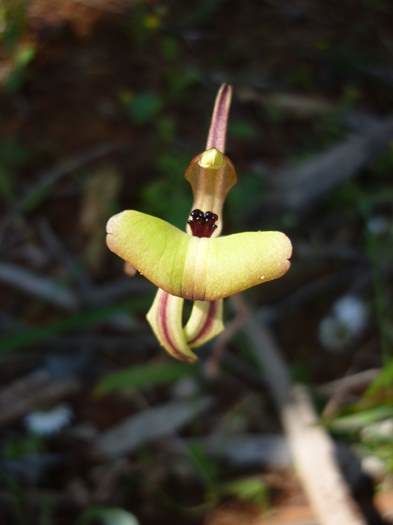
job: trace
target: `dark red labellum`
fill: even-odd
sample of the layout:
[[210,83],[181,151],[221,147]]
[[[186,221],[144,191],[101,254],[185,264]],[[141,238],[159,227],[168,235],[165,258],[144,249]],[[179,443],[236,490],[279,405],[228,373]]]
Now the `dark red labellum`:
[[210,211],[204,212],[198,209],[194,209],[191,213],[188,223],[194,236],[203,237],[211,237],[214,231],[217,227],[216,222],[218,219],[218,215]]

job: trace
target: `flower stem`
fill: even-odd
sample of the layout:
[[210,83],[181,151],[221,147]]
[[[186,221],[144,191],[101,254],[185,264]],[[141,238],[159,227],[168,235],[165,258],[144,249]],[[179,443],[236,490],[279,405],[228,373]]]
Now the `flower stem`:
[[206,149],[216,148],[218,150],[223,153],[225,152],[225,147],[227,127],[232,95],[232,87],[228,84],[222,84],[216,96],[215,103],[210,125],[206,147]]

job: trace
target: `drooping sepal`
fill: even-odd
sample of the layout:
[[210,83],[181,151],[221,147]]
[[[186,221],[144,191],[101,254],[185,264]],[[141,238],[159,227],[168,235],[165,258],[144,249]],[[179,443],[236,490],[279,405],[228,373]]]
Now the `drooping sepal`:
[[187,343],[182,324],[183,305],[184,299],[169,294],[163,290],[159,289],[158,290],[152,305],[146,317],[155,335],[161,344],[169,354],[179,360],[191,363],[196,361],[197,357],[191,350]]
[[203,345],[223,331],[224,327],[223,318],[223,300],[219,300],[215,301],[194,301],[190,317],[184,329],[187,341],[191,348],[196,348]]
[[171,295],[159,288],[152,305],[146,317],[157,339],[164,348],[170,355],[179,360],[191,363],[195,361],[198,357],[192,352],[191,348],[196,348],[207,342],[223,330],[223,310],[222,301],[208,302],[196,301],[193,306],[189,320],[183,328],[182,319],[184,301],[182,298]]

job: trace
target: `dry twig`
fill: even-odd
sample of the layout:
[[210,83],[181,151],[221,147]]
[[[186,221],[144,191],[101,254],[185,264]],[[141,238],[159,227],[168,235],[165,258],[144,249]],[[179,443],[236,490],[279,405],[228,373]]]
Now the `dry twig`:
[[362,390],[368,386],[374,380],[381,370],[377,368],[370,369],[355,373],[333,381],[331,381],[322,385],[318,388],[319,392],[326,395],[334,395],[338,389],[346,392],[356,390]]
[[[293,460],[300,479],[314,511],[321,525],[361,525],[366,523],[351,497],[349,489],[340,472],[334,458],[334,447],[332,441],[322,427],[318,425],[318,420],[307,392],[303,386],[292,384],[287,367],[273,338],[268,330],[256,322],[249,311],[249,319],[245,327],[245,331],[252,345],[255,356],[264,372],[264,376],[278,410],[288,441]],[[242,308],[249,310],[243,298],[236,296],[231,301],[242,304]]]
[[[323,198],[332,190],[339,185],[357,175],[388,147],[393,133],[393,116],[383,120],[378,121],[361,132],[351,134],[347,139],[316,155],[298,166],[284,166],[276,171],[273,176],[269,177],[270,191],[268,195],[268,201],[264,203],[264,207],[269,206],[271,210],[284,209],[299,213],[304,213]],[[255,213],[259,213],[258,209]]]
[[0,281],[31,295],[50,303],[68,310],[73,311],[77,309],[78,301],[74,293],[69,289],[48,277],[40,276],[29,270],[12,264],[4,263],[0,263]]
[[212,404],[209,398],[201,398],[193,401],[176,401],[145,409],[137,414],[123,420],[118,424],[102,433],[94,442],[94,450],[100,454],[108,458],[116,458],[132,452],[142,445],[149,442],[171,435],[176,436],[175,432],[201,414]]
[[124,146],[118,143],[103,143],[81,154],[70,157],[64,160],[57,165],[42,174],[32,188],[30,188],[17,204],[17,210],[22,212],[36,194],[42,194],[64,177],[90,164],[119,150]]
[[79,389],[80,384],[77,378],[72,376],[61,378],[55,377],[50,374],[45,369],[35,371],[11,384],[0,391],[0,425],[4,425],[14,421],[30,411],[44,404],[49,404],[59,400],[73,393]]
[[338,380],[330,382],[319,389],[320,391],[331,396],[324,408],[323,413],[323,417],[333,417],[348,399],[349,395],[355,391],[364,390],[373,381],[380,371],[379,369],[371,369],[346,376]]

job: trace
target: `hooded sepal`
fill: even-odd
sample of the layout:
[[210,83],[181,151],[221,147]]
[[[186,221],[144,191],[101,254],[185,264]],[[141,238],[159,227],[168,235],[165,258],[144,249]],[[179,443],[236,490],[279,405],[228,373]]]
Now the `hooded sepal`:
[[[185,177],[192,187],[194,199],[192,209],[199,209],[205,212],[208,211],[217,215],[217,227],[211,235],[215,237],[221,233],[223,224],[222,217],[223,204],[227,195],[230,190],[237,182],[237,177],[235,169],[229,158],[215,148],[211,148],[196,156],[189,165],[185,173]],[[191,229],[188,224],[187,231],[191,235]]]

